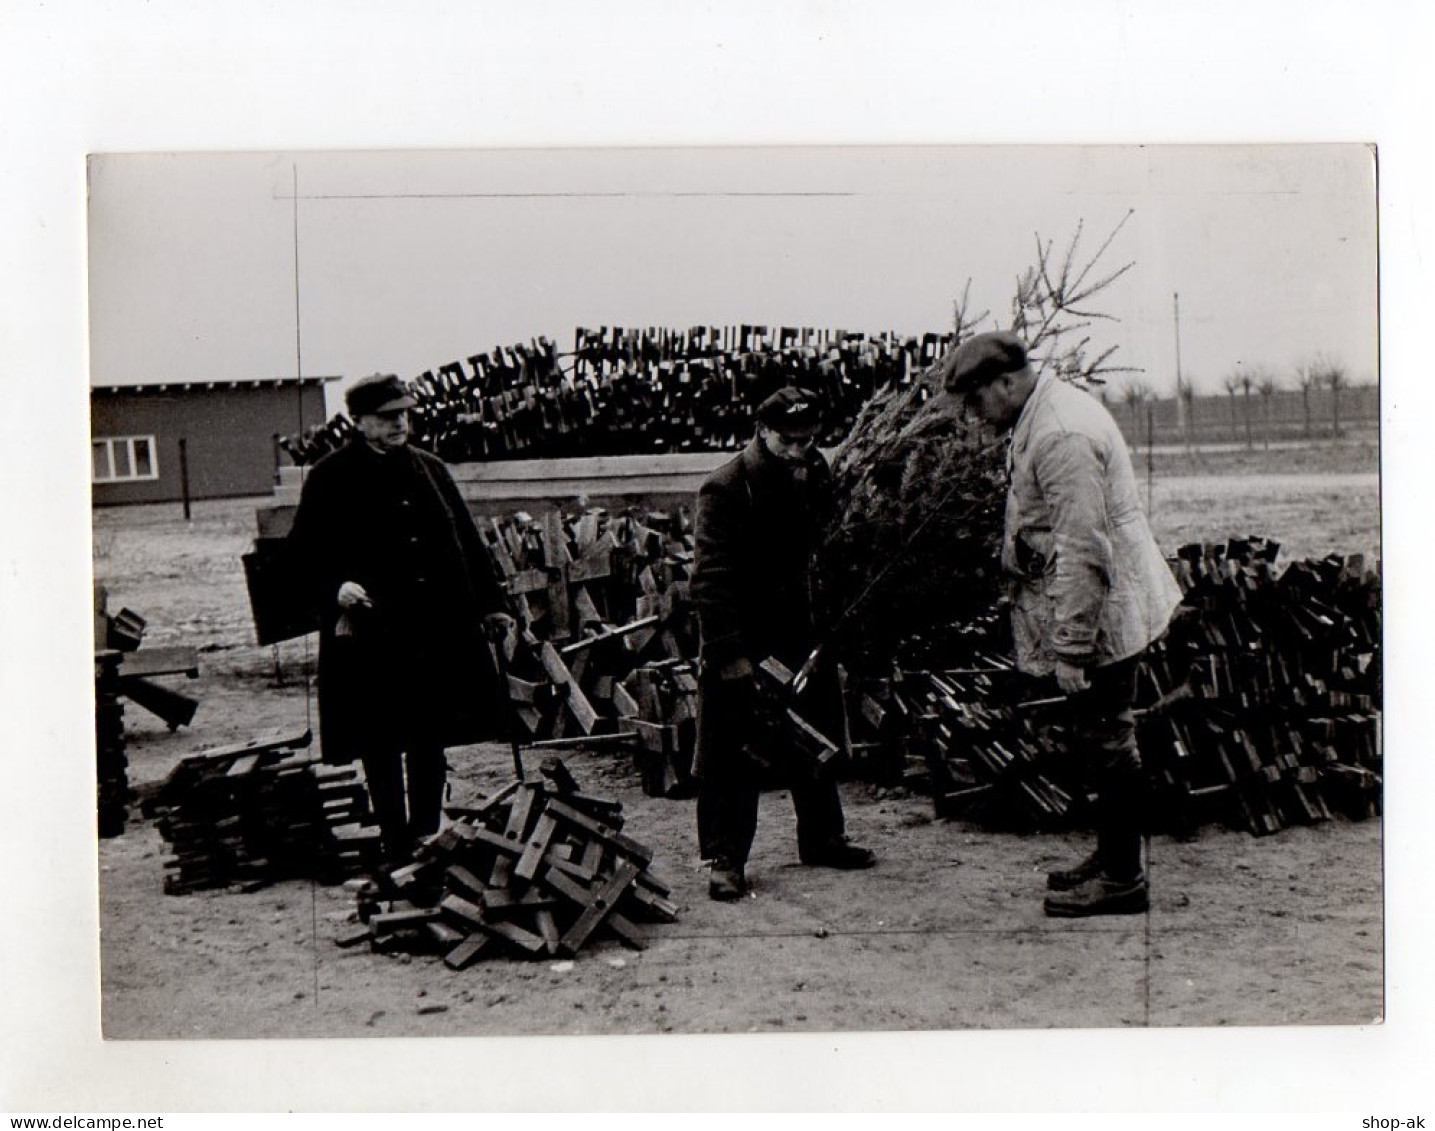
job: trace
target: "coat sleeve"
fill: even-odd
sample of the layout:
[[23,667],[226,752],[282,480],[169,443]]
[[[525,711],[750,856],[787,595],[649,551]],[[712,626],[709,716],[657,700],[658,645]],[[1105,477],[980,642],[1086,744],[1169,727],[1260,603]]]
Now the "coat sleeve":
[[285,542],[285,553],[289,574],[300,589],[304,601],[319,617],[322,623],[328,623],[335,615],[338,588],[347,578],[342,577],[335,551],[340,541],[342,517],[337,511],[339,504],[330,487],[330,477],[325,469],[314,468],[305,479],[299,502]]
[[1090,665],[1096,657],[1096,639],[1110,589],[1113,572],[1105,489],[1105,467],[1091,439],[1076,432],[1059,433],[1041,442],[1033,456],[1033,470],[1049,508],[1052,527],[1053,560],[1046,590],[1052,603],[1051,644],[1057,659],[1078,666]]
[[508,597],[499,581],[488,550],[478,530],[468,506],[446,466],[436,459],[428,465],[449,512],[462,550],[466,570],[478,610],[484,614],[495,612],[510,612]]
[[743,516],[728,490],[710,480],[699,489],[695,528],[695,563],[690,585],[690,595],[699,620],[704,664],[717,668],[741,658],[753,659],[742,631],[738,610],[741,606],[739,540],[742,536]]

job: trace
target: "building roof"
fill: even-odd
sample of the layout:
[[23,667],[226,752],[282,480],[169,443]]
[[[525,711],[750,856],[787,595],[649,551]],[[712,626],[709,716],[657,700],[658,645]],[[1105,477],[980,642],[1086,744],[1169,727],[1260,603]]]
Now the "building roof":
[[280,388],[316,385],[341,380],[339,375],[324,375],[298,378],[293,377],[203,381],[139,380],[120,383],[96,383],[91,386],[91,393],[114,394],[129,392],[167,392],[209,390],[231,390],[245,388]]

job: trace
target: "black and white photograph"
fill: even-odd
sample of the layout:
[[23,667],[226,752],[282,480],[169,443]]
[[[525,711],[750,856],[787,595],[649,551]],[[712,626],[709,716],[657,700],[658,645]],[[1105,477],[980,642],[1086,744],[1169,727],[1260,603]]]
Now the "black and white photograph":
[[88,163],[102,1024],[112,1038],[613,1034],[1370,1024],[1384,1013],[1376,152],[1361,145],[96,155]]
[[1416,1127],[1430,1017],[1422,661],[1429,162],[1422,17],[1379,3],[1156,11],[1024,2],[1004,12],[836,2],[678,11],[644,0],[612,6],[299,5],[287,15],[156,1],[75,11],[16,4],[4,53],[7,279],[3,333],[7,536],[0,543],[0,740],[13,768],[0,798],[8,918],[0,967],[0,1110],[50,1115],[247,1112],[891,1112],[1320,1114],[1333,1126]]

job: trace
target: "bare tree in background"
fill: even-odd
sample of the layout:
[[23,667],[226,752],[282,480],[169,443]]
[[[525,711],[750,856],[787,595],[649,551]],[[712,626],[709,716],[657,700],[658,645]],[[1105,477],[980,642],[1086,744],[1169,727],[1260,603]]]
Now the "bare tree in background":
[[1314,437],[1314,421],[1310,407],[1310,393],[1326,385],[1326,371],[1331,365],[1324,355],[1317,355],[1308,359],[1296,366],[1296,385],[1300,390],[1300,402],[1306,414],[1306,440]]
[[1350,382],[1346,371],[1342,365],[1330,359],[1324,359],[1318,369],[1317,380],[1331,389],[1332,397],[1332,442],[1337,441],[1340,436],[1340,397],[1342,389],[1349,387]]
[[1243,392],[1243,403],[1246,439],[1246,447],[1249,449],[1253,448],[1251,401],[1251,394],[1256,382],[1255,377],[1249,372],[1243,371],[1239,377],[1240,386]]
[[1262,399],[1263,413],[1263,426],[1264,448],[1268,450],[1270,446],[1271,432],[1271,416],[1272,398],[1278,387],[1278,383],[1272,374],[1266,373],[1260,376],[1256,383],[1256,387]]
[[1316,367],[1313,362],[1303,362],[1296,366],[1296,388],[1300,390],[1300,404],[1306,413],[1306,428],[1304,432],[1305,439],[1310,439],[1310,390],[1316,388]]
[[1186,447],[1189,451],[1194,447],[1195,393],[1194,385],[1190,379],[1178,376],[1176,390],[1178,402],[1182,407],[1182,423],[1183,437]]
[[1238,424],[1236,400],[1236,393],[1242,388],[1242,378],[1240,374],[1233,373],[1223,379],[1223,387],[1228,395],[1232,430],[1230,439],[1234,442],[1238,434]]
[[1141,436],[1141,415],[1143,406],[1153,397],[1154,393],[1150,383],[1137,376],[1129,376],[1122,382],[1121,395],[1130,412],[1132,424],[1131,441],[1133,445],[1139,444]]

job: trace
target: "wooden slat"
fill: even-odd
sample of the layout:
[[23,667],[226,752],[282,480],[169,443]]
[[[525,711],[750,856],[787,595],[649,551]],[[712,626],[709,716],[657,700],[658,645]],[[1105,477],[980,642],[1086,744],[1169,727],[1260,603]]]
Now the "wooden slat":
[[561,952],[574,956],[597,928],[616,911],[617,904],[635,880],[640,870],[636,864],[626,860],[619,863],[612,877],[603,884],[596,893],[590,893],[589,900],[577,919],[560,939],[559,948]]
[[545,812],[539,818],[525,845],[524,850],[513,870],[513,875],[519,879],[530,880],[535,876],[557,828],[557,822],[553,816]]
[[132,677],[145,677],[165,675],[184,675],[192,679],[199,676],[196,648],[183,646],[166,646],[162,647],[142,647],[134,652],[122,653],[118,671],[121,678]]

